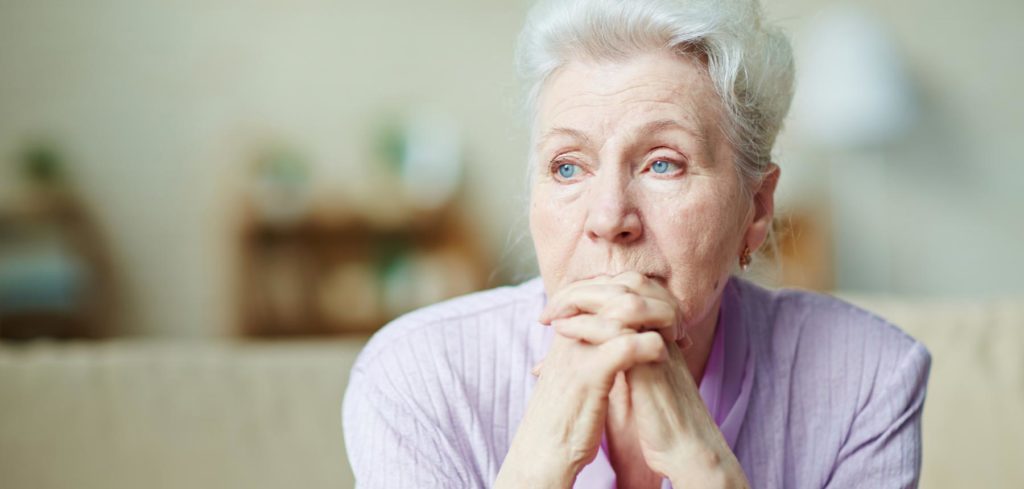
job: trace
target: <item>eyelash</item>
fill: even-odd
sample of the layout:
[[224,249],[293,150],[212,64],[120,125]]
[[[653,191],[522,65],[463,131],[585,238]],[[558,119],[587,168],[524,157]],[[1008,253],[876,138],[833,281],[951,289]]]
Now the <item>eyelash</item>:
[[583,166],[576,162],[569,159],[561,158],[557,158],[549,163],[549,174],[556,180],[562,182],[570,182],[558,173],[560,169],[563,165],[573,165],[578,167],[580,171],[584,171]]
[[675,171],[671,171],[657,175],[674,176],[685,172],[686,166],[684,162],[669,158],[652,158],[649,163],[645,167],[645,171],[655,173],[653,170],[653,165],[660,161],[662,161],[674,166],[678,169]]
[[[662,176],[662,178],[673,177],[685,172],[686,167],[685,163],[671,158],[652,158],[644,167],[643,171]],[[569,159],[561,158],[557,158],[549,163],[549,174],[556,180],[563,182],[570,182],[571,180],[560,175],[560,170],[563,165],[573,165],[578,167],[580,171],[585,171],[582,165]],[[660,161],[676,166],[677,170],[659,174],[652,171],[652,166]]]

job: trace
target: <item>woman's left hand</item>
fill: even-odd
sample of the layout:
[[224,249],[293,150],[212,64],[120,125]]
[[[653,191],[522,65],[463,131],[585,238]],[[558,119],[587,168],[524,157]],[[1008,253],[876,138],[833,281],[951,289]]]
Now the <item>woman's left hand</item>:
[[[660,476],[668,477],[675,487],[747,487],[748,483],[740,465],[706,408],[682,351],[690,341],[680,323],[677,302],[671,294],[658,283],[638,273],[627,272],[613,277],[600,277],[571,284],[551,298],[540,318],[542,323],[552,325],[559,334],[590,343],[599,344],[618,335],[653,329],[659,331],[666,342],[669,360],[655,364],[635,366],[617,379],[609,398],[609,410],[606,428],[609,447],[609,458],[620,482],[630,481],[625,487],[660,487]],[[637,451],[643,456],[638,460]]]

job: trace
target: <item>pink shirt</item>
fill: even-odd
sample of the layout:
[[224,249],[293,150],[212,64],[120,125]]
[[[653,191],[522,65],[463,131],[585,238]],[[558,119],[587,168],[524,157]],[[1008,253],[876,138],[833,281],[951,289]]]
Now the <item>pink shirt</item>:
[[[915,487],[921,460],[920,425],[930,360],[923,346],[880,318],[831,297],[799,291],[770,291],[734,277],[723,291],[722,310],[699,393],[743,467],[753,487]],[[358,488],[429,487],[490,488],[508,450],[535,382],[529,368],[544,357],[553,332],[535,321],[546,301],[541,281],[537,278],[518,286],[495,289],[447,301],[404,316],[377,332],[353,367],[343,406],[344,435]],[[579,474],[574,488],[615,488],[615,476],[602,449],[597,458]]]

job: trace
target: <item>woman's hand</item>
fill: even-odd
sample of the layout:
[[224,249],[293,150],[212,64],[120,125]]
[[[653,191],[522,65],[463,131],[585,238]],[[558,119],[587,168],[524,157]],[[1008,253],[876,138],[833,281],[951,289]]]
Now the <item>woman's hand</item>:
[[545,367],[536,384],[524,415],[496,480],[495,487],[570,488],[580,470],[594,459],[598,451],[608,409],[608,395],[617,374],[641,364],[664,360],[666,354],[665,345],[657,333],[637,333],[630,331],[595,345],[559,334],[555,335],[545,361]]
[[742,469],[699,395],[699,389],[688,368],[681,349],[677,344],[668,344],[667,348],[669,359],[658,366],[638,365],[625,373],[626,383],[629,387],[631,413],[637,428],[637,436],[644,458],[651,469],[669,478],[675,487],[728,488],[749,487]]
[[[639,274],[631,272],[614,277],[593,279],[569,286],[550,301],[542,317],[542,322],[550,322],[561,335],[596,344],[638,331],[657,330],[664,339],[669,360],[655,364],[634,366],[618,378],[611,393],[607,423],[610,459],[620,482],[626,481],[625,487],[659,487],[661,475],[668,477],[676,487],[745,487],[746,481],[740,466],[705,407],[682,352],[690,342],[680,324],[675,298],[657,283]],[[545,360],[544,371],[550,370]]]
[[[597,345],[621,335],[636,331],[657,331],[669,343],[684,335],[677,322],[676,302],[669,292],[638,273],[630,272],[613,277],[600,277],[573,283],[549,299],[539,321],[553,326],[558,334],[575,338]],[[631,404],[630,391],[627,385],[625,371],[617,375],[609,396],[608,416],[604,427],[608,442],[608,459],[615,472],[619,486],[640,489],[661,487],[662,476],[651,469],[644,459]],[[550,369],[545,361],[543,370]]]

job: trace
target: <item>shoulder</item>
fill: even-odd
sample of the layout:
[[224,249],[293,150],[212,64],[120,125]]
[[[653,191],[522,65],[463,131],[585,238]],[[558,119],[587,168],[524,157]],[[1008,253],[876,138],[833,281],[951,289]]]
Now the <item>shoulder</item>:
[[[440,411],[456,406],[480,408],[477,404],[500,401],[491,394],[522,384],[522,375],[529,376],[530,367],[540,359],[544,330],[536,321],[545,301],[541,280],[534,279],[515,286],[507,286],[458,297],[408,313],[386,325],[372,337],[356,360],[349,377],[350,386],[360,389],[372,389],[380,396],[422,412],[426,406],[434,406]],[[429,415],[432,408],[422,413]]]
[[534,322],[542,307],[544,298],[542,284],[538,278],[512,286],[505,286],[469,294],[444,301],[408,313],[390,322],[373,335],[357,359],[354,368],[358,370],[367,368],[380,361],[382,357],[390,357],[401,352],[420,354],[430,352],[435,354],[453,347],[460,340],[477,339],[481,336],[492,336],[501,332],[511,333],[510,329],[523,329]]
[[[901,437],[889,437],[890,442],[904,444],[896,448],[912,454],[919,448],[915,433],[924,398],[930,365],[930,355],[922,344],[882,317],[829,295],[791,289],[769,290],[738,279],[735,288],[754,354],[755,370],[751,404],[760,406],[758,413],[746,419],[747,442],[757,446],[764,439],[786,444],[791,463],[809,468],[799,474],[808,480],[790,481],[792,486],[822,486],[828,479],[832,469],[857,446],[868,446],[870,441],[887,439],[879,433],[901,433]],[[769,457],[764,446],[755,450],[758,458]]]
[[759,367],[769,372],[768,380],[778,385],[786,385],[790,395],[799,395],[810,401],[824,395],[832,402],[839,401],[856,411],[862,408],[882,391],[892,388],[901,389],[909,393],[923,391],[931,364],[930,354],[922,344],[895,325],[876,314],[829,295],[806,291],[789,289],[769,290],[745,281],[737,280],[736,285],[743,307],[744,321],[750,332]]
[[[544,298],[539,279],[516,286],[502,287],[448,300],[407,314],[386,325],[369,340],[353,366],[343,400],[342,419],[347,444],[358,456],[353,455],[353,468],[358,476],[371,480],[394,477],[395,472],[405,478],[418,474],[449,487],[482,487],[486,477],[480,469],[491,466],[494,456],[488,444],[465,443],[483,433],[496,437],[500,434],[494,425],[502,420],[488,417],[508,411],[505,405],[518,391],[502,387],[524,385],[513,381],[516,372],[526,372],[528,339],[543,330],[535,326]],[[396,467],[387,460],[398,460],[407,470],[383,473],[373,471],[379,468],[393,471]]]
[[756,342],[767,343],[775,348],[772,353],[802,357],[814,351],[827,350],[833,353],[827,358],[857,357],[866,360],[876,357],[901,357],[914,352],[927,356],[927,350],[915,339],[887,320],[874,313],[827,294],[795,289],[770,290],[737,278],[734,282],[743,308],[745,320]]
[[536,323],[544,301],[543,289],[538,279],[517,286],[503,287],[456,298],[412,312],[391,322],[374,335],[357,359],[351,371],[343,403],[343,423],[352,431],[356,426],[372,422],[375,415],[398,416],[414,425],[430,439],[457,452],[450,460],[477,460],[483,465],[500,452],[475,445],[471,446],[458,441],[489,433],[492,448],[506,446],[511,435],[509,428],[528,396],[530,367],[539,360],[544,330]]

